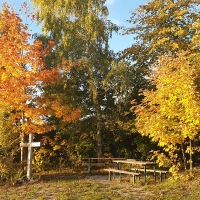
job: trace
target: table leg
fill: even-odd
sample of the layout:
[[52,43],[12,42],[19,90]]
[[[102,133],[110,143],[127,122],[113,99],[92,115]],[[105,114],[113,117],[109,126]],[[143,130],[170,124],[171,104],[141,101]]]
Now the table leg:
[[[121,164],[119,163],[117,163],[117,169],[120,170],[121,170]],[[121,176],[118,172],[117,174],[119,178]],[[114,173],[114,172],[113,171],[113,173]]]
[[121,170],[121,163],[119,163],[118,166],[118,170]]
[[128,165],[128,170],[131,171],[131,164]]
[[144,180],[146,183],[146,165],[144,165]]
[[120,172],[119,175],[119,179],[121,183],[122,177],[121,173]]
[[91,163],[91,159],[89,159],[89,162],[88,171],[90,175],[92,174]]
[[154,171],[154,180],[156,183],[156,166],[153,167]]
[[162,182],[162,172],[160,172],[160,182]]

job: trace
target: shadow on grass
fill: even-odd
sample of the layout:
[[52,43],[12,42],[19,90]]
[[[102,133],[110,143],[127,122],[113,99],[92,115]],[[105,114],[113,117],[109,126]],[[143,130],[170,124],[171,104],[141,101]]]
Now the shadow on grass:
[[60,181],[69,180],[67,181],[71,180],[71,181],[83,179],[89,174],[85,172],[63,171],[58,172],[60,171],[46,171],[48,172],[37,173],[34,175],[34,179],[35,179],[45,182],[49,182]]

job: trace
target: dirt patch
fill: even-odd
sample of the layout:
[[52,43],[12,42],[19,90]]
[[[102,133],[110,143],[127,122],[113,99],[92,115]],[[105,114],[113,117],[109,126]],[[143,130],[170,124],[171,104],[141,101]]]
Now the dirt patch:
[[109,181],[108,177],[109,179],[108,175],[86,175],[84,178],[84,179],[93,181],[97,183],[108,185],[108,187],[112,187],[116,190],[123,196],[125,197],[129,195],[130,194],[135,195],[138,199],[142,200],[146,198],[145,197],[153,195],[150,193],[145,191],[141,185],[134,184],[134,185],[130,183],[128,179],[121,182],[117,179],[110,181]]

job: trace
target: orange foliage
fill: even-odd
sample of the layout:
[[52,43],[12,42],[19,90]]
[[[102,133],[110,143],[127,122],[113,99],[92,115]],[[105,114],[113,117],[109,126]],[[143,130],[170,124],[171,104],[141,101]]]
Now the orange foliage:
[[62,118],[64,122],[71,122],[76,120],[76,119],[80,118],[81,114],[81,110],[78,108],[77,108],[73,110],[69,107],[65,106],[67,105],[62,105],[62,101],[58,100],[53,102],[52,101],[51,108],[53,109],[54,113],[55,116],[59,118]]
[[27,26],[23,25],[21,20],[14,11],[4,4],[2,10],[0,14],[0,84],[0,100],[0,107],[4,106],[5,102],[9,105],[22,109],[26,102],[32,98],[31,94],[27,93],[26,91],[28,87],[35,86],[38,84],[37,81],[43,81],[48,82],[52,81],[59,75],[58,70],[44,70],[45,64],[43,61],[44,56],[48,53],[50,46],[52,47],[52,41],[45,50],[41,41],[36,40],[33,44],[29,44],[28,39],[29,41],[30,34],[27,32],[28,28]]
[[[23,25],[22,21],[15,11],[6,4],[3,4],[2,11],[0,14],[0,109],[4,110],[8,108],[10,112],[14,110],[17,111],[18,115],[23,112],[27,120],[21,127],[24,132],[27,133],[35,132],[40,133],[44,132],[48,130],[45,120],[41,120],[41,116],[48,115],[49,110],[45,107],[37,103],[37,99],[39,98],[38,91],[42,86],[44,84],[48,84],[54,82],[60,78],[59,68],[55,68],[50,70],[45,69],[45,64],[44,59],[46,55],[50,53],[55,44],[53,41],[49,41],[48,47],[44,47],[41,41],[35,40],[33,44],[29,44],[29,37],[31,36],[26,25]],[[57,117],[62,117],[64,121],[71,121],[79,117],[79,109],[72,112],[68,111],[73,115],[67,117],[62,113],[66,113],[66,109],[55,102],[53,105],[53,109]],[[36,104],[33,107],[27,104],[32,101]]]

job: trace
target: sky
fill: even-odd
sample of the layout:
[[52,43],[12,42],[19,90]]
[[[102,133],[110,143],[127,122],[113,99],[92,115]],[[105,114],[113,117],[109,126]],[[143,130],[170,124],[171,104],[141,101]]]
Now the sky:
[[[131,15],[131,11],[133,11],[139,7],[141,5],[142,5],[146,4],[146,0],[107,0],[107,4],[106,2],[109,12],[109,16],[108,18],[114,23],[120,26],[131,27],[131,24],[127,22],[126,21],[130,19]],[[111,40],[110,43],[110,48],[116,52],[121,51],[128,47],[130,47],[133,43],[133,36],[131,35],[117,35],[115,34]]]
[[[135,9],[139,7],[139,5],[142,5],[146,3],[146,0],[107,0],[106,2],[107,8],[108,6],[109,14],[108,19],[110,20],[114,23],[120,26],[123,26],[128,27],[132,25],[125,21],[129,20],[131,15],[130,11]],[[124,50],[126,48],[131,46],[133,42],[133,36],[131,35],[124,35],[126,36],[118,35],[114,34],[111,40],[110,41],[110,49],[115,51],[116,52]],[[0,6],[1,6],[3,2],[7,2],[10,6],[17,10],[22,4],[25,0],[0,0]],[[34,24],[33,23],[30,27],[33,33],[41,33],[41,26],[38,26],[38,27]],[[32,9],[32,3],[28,0],[27,1],[27,3],[30,4],[30,5]]]

